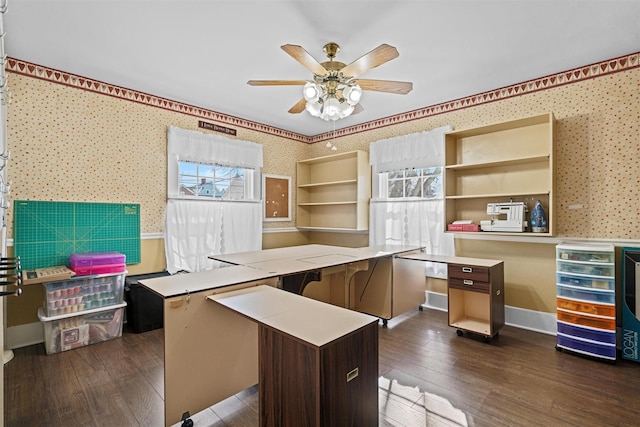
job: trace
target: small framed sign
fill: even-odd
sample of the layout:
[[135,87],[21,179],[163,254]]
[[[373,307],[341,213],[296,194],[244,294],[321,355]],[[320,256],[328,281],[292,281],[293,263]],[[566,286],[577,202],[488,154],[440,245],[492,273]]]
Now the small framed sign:
[[262,174],[263,218],[264,222],[273,221],[291,221],[291,177],[271,174]]

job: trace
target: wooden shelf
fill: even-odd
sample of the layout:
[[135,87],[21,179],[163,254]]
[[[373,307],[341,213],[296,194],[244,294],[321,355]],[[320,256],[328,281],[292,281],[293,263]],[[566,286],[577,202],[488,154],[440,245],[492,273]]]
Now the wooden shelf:
[[495,161],[477,163],[463,164],[458,164],[445,166],[445,169],[457,170],[472,169],[477,169],[493,167],[499,166],[518,165],[541,161],[548,161],[550,154],[545,155],[524,157]]
[[[486,213],[487,203],[524,202],[530,213],[538,199],[547,213],[548,233],[534,233],[538,236],[554,236],[555,214],[554,118],[552,112],[529,117],[473,128],[449,132],[445,136],[445,171],[444,176],[445,226],[457,220],[471,220],[478,224],[483,220],[491,219]],[[491,234],[514,235],[529,234],[533,233],[487,232]]]
[[344,205],[355,204],[358,202],[354,200],[354,201],[334,202],[328,202],[308,203],[298,203],[298,206],[319,206],[340,205]]
[[367,152],[361,151],[354,151],[300,161],[297,165],[297,227],[306,230],[330,231],[339,230],[350,230],[355,231],[368,230],[369,214],[369,204],[371,189],[371,169]]
[[546,190],[537,193],[535,192],[524,192],[520,193],[516,192],[502,193],[493,193],[470,195],[456,195],[446,196],[445,199],[449,199],[453,200],[458,199],[468,199],[491,198],[511,198],[532,196],[536,196],[549,195],[551,191]]
[[308,188],[324,186],[329,186],[347,184],[352,184],[357,183],[357,179],[348,179],[350,180],[333,181],[321,182],[319,183],[301,184],[298,185],[298,188]]

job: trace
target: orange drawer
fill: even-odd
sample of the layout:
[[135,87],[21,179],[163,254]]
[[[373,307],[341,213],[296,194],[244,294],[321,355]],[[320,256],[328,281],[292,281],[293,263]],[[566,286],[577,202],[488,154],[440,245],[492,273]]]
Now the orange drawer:
[[479,281],[473,280],[469,278],[464,279],[456,278],[449,277],[448,282],[448,286],[451,288],[461,289],[466,290],[478,292],[489,293],[490,291],[490,283],[483,281]]
[[489,282],[489,269],[485,267],[474,266],[458,264],[448,264],[448,278],[454,278],[469,279],[475,281]]
[[586,314],[581,314],[564,311],[563,309],[558,308],[557,313],[557,320],[565,322],[590,327],[607,330],[615,330],[616,326],[615,322],[615,318],[607,318],[591,316]]
[[615,317],[615,305],[609,305],[572,300],[563,298],[557,298],[557,307],[562,309],[585,313],[586,314],[591,314],[603,316]]

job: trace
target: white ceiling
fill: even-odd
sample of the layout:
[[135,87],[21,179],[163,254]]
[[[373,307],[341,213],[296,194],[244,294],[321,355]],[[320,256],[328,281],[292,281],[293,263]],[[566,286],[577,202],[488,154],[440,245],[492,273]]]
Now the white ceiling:
[[299,44],[320,62],[326,60],[321,47],[331,40],[342,46],[336,59],[347,64],[384,42],[396,46],[401,56],[361,76],[365,78],[412,81],[415,88],[407,96],[366,91],[361,102],[365,111],[335,123],[337,129],[417,109],[640,51],[640,0],[556,1],[528,0],[477,1],[465,0],[380,0],[376,1],[300,0],[174,0],[9,0],[4,20],[6,54],[11,57],[123,87],[311,136],[332,130],[334,125],[304,113],[292,115],[286,111],[302,97],[300,86],[252,87],[245,83],[251,79],[309,79],[312,74],[279,48],[284,44]]

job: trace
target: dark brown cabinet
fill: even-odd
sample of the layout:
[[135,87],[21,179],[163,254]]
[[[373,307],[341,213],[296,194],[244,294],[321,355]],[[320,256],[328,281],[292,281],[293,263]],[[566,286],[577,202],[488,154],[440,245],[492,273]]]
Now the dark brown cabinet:
[[504,265],[502,261],[475,259],[461,260],[472,262],[461,264],[448,263],[448,309],[449,325],[458,329],[458,335],[462,335],[466,331],[482,335],[486,341],[497,335],[505,323],[504,304]]

